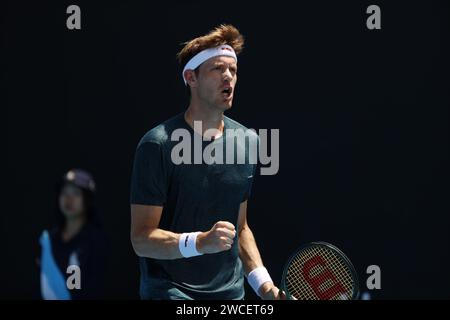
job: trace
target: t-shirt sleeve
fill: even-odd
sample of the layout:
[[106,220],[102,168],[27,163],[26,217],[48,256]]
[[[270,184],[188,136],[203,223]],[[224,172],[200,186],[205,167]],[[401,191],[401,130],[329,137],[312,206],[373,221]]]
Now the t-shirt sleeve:
[[[252,172],[251,176],[246,179],[248,179],[247,184],[247,188],[244,194],[243,198],[241,202],[243,202],[247,201],[250,197],[251,195],[254,178],[256,174],[258,167],[258,160],[257,163],[252,165]],[[259,150],[260,144],[260,140],[258,136],[256,141],[257,145],[257,150]],[[257,152],[256,159],[258,159],[258,154]]]
[[254,165],[253,168],[253,173],[250,177],[246,178],[248,179],[247,184],[247,188],[243,196],[243,198],[241,201],[241,202],[245,202],[246,201],[250,198],[253,184],[254,179],[256,171],[257,165]]
[[146,142],[140,144],[136,150],[131,179],[130,202],[132,204],[152,205],[161,206],[166,202],[168,186],[167,171],[167,166],[165,162],[165,158],[162,146],[158,143],[154,142]]

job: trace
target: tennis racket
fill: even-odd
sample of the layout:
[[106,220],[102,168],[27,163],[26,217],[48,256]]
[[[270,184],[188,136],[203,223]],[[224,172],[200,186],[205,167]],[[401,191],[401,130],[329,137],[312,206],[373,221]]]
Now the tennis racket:
[[352,264],[342,251],[330,244],[325,242],[313,242],[302,246],[294,253],[285,265],[282,278],[281,287],[285,292],[288,299],[295,300],[353,300],[358,298],[359,288],[357,276],[354,268]]

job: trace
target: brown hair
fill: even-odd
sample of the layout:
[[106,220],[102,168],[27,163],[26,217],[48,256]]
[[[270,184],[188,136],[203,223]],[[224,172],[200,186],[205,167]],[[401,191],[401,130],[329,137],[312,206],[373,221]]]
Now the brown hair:
[[222,45],[228,45],[232,47],[237,55],[243,50],[244,41],[244,37],[240,33],[238,29],[233,26],[229,24],[222,24],[209,32],[209,33],[205,35],[191,40],[184,43],[183,49],[177,54],[177,58],[181,66],[184,67],[190,59],[198,53],[206,49]]

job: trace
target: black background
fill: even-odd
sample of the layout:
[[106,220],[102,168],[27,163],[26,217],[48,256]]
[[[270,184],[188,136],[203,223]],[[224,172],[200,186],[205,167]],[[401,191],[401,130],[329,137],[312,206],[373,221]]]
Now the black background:
[[[204,34],[220,23],[232,23],[246,36],[246,48],[239,58],[239,79],[233,107],[227,115],[251,128],[280,129],[280,171],[276,176],[257,176],[249,204],[249,220],[265,263],[275,281],[279,282],[284,262],[295,248],[305,242],[320,240],[335,244],[349,256],[358,271],[365,292],[366,267],[374,263],[382,268],[382,289],[370,292],[375,299],[450,298],[449,213],[448,127],[449,119],[449,5],[447,1],[381,1],[241,2],[182,1],[178,2],[83,1],[8,2],[3,8],[2,64],[6,103],[6,204],[2,210],[0,230],[2,282],[0,292],[1,298],[35,298],[39,277],[35,262],[40,232],[53,221],[55,202],[54,184],[71,167],[81,167],[93,172],[98,186],[98,202],[111,245],[111,264],[106,272],[108,279],[108,298],[138,299],[139,266],[129,240],[129,182],[135,146],[145,132],[166,119],[184,110],[188,104],[175,56],[182,42]],[[366,28],[366,9],[371,3],[381,6],[382,29],[371,31]],[[82,30],[66,29],[66,7],[71,4],[80,5]],[[247,289],[249,299],[256,297]]]

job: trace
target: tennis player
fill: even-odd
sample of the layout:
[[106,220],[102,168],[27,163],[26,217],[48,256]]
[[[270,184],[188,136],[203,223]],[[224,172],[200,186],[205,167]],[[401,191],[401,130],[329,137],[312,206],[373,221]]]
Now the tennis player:
[[[224,115],[225,111],[231,108],[237,80],[237,55],[243,50],[244,38],[233,25],[221,25],[207,34],[189,41],[177,55],[183,69],[182,78],[189,92],[190,104],[186,111],[175,116],[147,132],[137,146],[131,181],[131,239],[134,250],[139,257],[141,270],[140,293],[142,299],[244,299],[244,274],[250,285],[262,299],[284,299],[286,295],[276,287],[262,261],[252,232],[247,222],[247,206],[256,166],[249,161],[249,151],[245,150],[245,164],[195,163],[174,164],[172,150],[178,142],[171,139],[173,132],[178,129],[185,129],[191,136],[200,135],[205,139],[200,152],[218,142],[225,147],[230,141],[224,131],[230,129],[248,129],[242,125]],[[236,148],[245,148],[245,144],[236,144]],[[248,138],[259,140],[255,133]],[[194,122],[202,123],[200,131]]]

